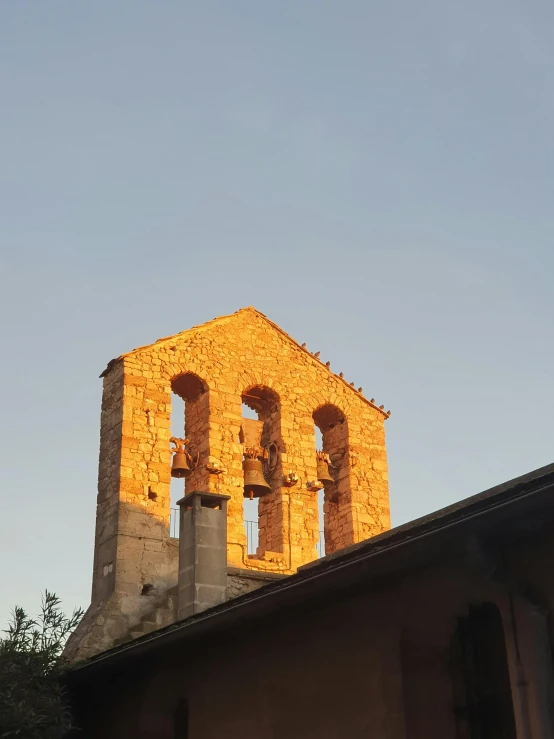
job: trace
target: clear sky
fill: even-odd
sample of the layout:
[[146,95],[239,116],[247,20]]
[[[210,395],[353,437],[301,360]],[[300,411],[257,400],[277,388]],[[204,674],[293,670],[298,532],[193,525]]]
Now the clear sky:
[[67,608],[89,602],[93,545],[101,384],[98,376],[109,360],[124,351],[252,304],[392,411],[387,427],[393,523],[397,525],[553,461],[554,155],[554,6],[551,0],[358,0],[201,0],[4,1],[0,3],[0,219],[2,332],[0,454],[0,624],[16,602],[34,610],[44,587],[57,591]]

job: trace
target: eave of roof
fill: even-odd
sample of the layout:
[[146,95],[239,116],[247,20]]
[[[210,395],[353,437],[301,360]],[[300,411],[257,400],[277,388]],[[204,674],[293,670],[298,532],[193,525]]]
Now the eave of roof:
[[535,494],[554,491],[554,463],[492,488],[414,521],[388,531],[303,567],[295,574],[184,620],[102,653],[75,667],[71,672],[71,680],[87,679],[88,675],[104,666],[109,667],[129,657],[140,657],[157,646],[162,648],[189,637],[196,637],[239,624],[250,618],[257,618],[285,607],[308,601],[319,593],[330,592],[337,579],[368,583],[372,576],[367,566],[374,560],[390,561],[386,576],[391,577],[398,568],[398,562],[408,560],[406,548],[424,539],[429,546],[462,525],[528,499]]
[[[151,347],[181,338],[196,331],[204,329],[215,324],[231,318],[235,315],[244,312],[251,312],[258,316],[298,349],[305,353],[316,363],[325,367],[326,365],[303,345],[300,344],[279,326],[262,313],[252,306],[250,306],[240,309],[232,314],[217,317],[212,320],[167,337],[160,338],[151,344],[141,346],[121,355],[118,357],[109,361],[106,367],[100,375],[100,378],[104,378],[118,362]],[[381,413],[386,419],[390,417],[391,411],[385,411],[384,405],[379,406],[374,402],[366,398],[361,391],[357,389],[338,374],[333,373],[335,377],[339,380],[362,400],[370,406]]]

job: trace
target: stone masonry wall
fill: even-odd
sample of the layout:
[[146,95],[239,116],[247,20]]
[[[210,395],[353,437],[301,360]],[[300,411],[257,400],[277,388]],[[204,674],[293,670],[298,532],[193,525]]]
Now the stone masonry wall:
[[[185,433],[200,461],[186,482],[185,493],[198,490],[228,495],[228,565],[258,572],[290,573],[317,557],[316,546],[319,535],[317,492],[307,488],[307,482],[317,479],[314,422],[322,429],[324,446],[335,466],[331,468],[336,481],[325,494],[325,533],[327,554],[390,528],[384,421],[388,415],[254,309],[249,308],[130,352],[110,364],[104,374],[97,516],[92,607],[95,613],[104,604],[94,622],[96,636],[75,634],[73,651],[77,656],[107,647],[144,618],[144,602],[175,587],[177,576],[177,551],[169,538],[171,453],[169,440],[172,391],[185,399]],[[276,444],[276,465],[269,482],[272,489],[259,503],[260,546],[256,555],[247,555],[243,510],[243,446],[240,442],[243,394],[262,397],[260,419],[264,421],[263,441]],[[299,476],[298,484],[287,488],[283,476],[291,472]],[[271,397],[272,403],[263,407],[263,397]]]
[[[177,585],[164,592],[162,598],[153,590],[145,597],[149,607],[143,610],[143,614],[138,622],[133,622],[132,627],[121,636],[115,639],[113,647],[140,637],[176,622],[178,618],[178,600]],[[227,575],[227,588],[226,599],[229,600],[246,594],[286,576],[281,574],[267,573],[241,568],[228,568]]]

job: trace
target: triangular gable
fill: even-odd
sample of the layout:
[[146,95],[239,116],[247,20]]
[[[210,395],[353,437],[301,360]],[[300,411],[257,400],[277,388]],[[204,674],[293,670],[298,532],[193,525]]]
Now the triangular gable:
[[[110,361],[100,377],[104,377],[116,363],[125,358],[142,352],[163,343],[177,340],[198,331],[203,331],[219,323],[225,322],[242,313],[249,312],[255,315],[277,332],[296,348],[306,354],[315,362],[321,363],[325,366],[319,359],[319,353],[315,355],[307,349],[305,344],[300,344],[279,326],[258,310],[251,306],[240,309],[232,314],[217,317],[212,320],[185,330],[176,334],[161,338],[150,344],[138,347]],[[375,402],[364,397],[361,392],[349,383],[339,374],[333,375],[353,392],[362,400],[375,409],[380,411],[387,419],[392,412],[384,410],[384,406],[377,406]]]

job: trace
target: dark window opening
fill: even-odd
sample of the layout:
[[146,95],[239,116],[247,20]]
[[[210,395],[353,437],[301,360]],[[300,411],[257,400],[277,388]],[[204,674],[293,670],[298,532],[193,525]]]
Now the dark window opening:
[[500,612],[495,604],[487,603],[477,607],[471,606],[468,617],[460,619],[452,646],[452,666],[455,714],[460,739],[516,739],[516,732],[504,632]]

